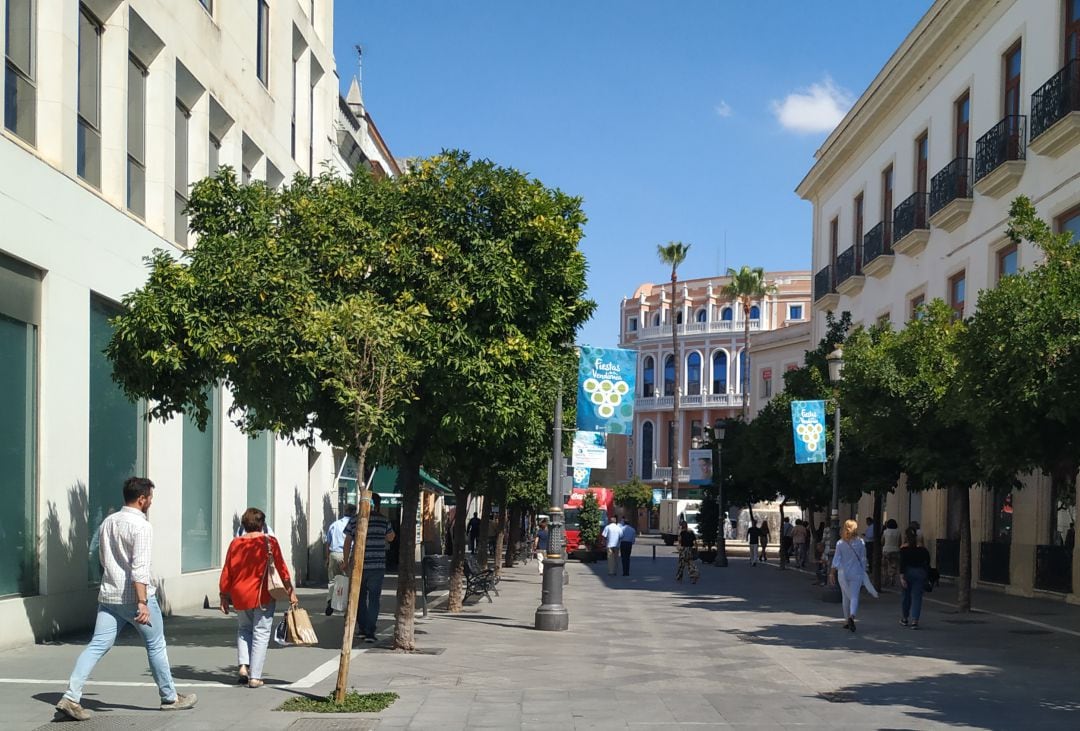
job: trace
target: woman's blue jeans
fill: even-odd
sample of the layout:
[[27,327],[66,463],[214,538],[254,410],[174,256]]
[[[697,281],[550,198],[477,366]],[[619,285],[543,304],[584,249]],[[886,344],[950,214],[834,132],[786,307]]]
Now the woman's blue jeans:
[[924,592],[928,576],[928,570],[922,567],[905,569],[904,576],[907,586],[903,589],[902,598],[902,617],[917,622],[920,618]]
[[264,666],[270,638],[273,630],[273,621],[276,604],[272,602],[266,606],[247,610],[237,610],[238,627],[237,632],[238,665],[249,665],[249,678],[254,679],[262,679]]
[[150,625],[135,623],[136,605],[99,604],[93,638],[78,658],[69,681],[69,686],[64,696],[76,703],[80,702],[83,688],[98,661],[112,648],[120,631],[127,625],[133,626],[139,633],[146,647],[151,673],[158,687],[161,700],[168,703],[176,700],[177,696],[166,651],[166,643],[163,631],[163,618],[155,596],[150,596],[147,602],[150,615]]

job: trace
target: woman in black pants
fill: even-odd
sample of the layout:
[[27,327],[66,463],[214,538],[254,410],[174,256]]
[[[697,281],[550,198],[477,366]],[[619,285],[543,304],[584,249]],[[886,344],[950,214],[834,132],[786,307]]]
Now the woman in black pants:
[[924,593],[930,570],[930,556],[928,550],[923,546],[918,545],[918,537],[915,529],[910,527],[905,530],[905,542],[899,553],[900,579],[902,590],[902,616],[900,624],[918,630]]

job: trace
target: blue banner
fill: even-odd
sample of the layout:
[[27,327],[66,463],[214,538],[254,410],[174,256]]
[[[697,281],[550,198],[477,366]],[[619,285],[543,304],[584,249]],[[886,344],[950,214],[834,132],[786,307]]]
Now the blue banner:
[[573,471],[573,488],[588,488],[589,486],[591,474],[591,468],[574,466]]
[[795,460],[796,464],[820,463],[826,462],[825,401],[791,401],[791,408],[794,442]]
[[582,346],[580,350],[578,395],[577,404],[577,429],[584,431],[631,435],[633,427],[633,406],[635,390],[637,351],[624,349],[605,349]]

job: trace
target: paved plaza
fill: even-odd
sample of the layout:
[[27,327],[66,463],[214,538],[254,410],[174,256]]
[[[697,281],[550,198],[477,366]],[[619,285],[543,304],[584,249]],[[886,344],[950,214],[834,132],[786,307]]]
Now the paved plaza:
[[[483,600],[456,616],[437,610],[417,622],[418,654],[393,653],[385,645],[357,645],[351,684],[364,691],[394,690],[401,698],[383,713],[341,717],[274,712],[273,708],[296,694],[327,694],[333,689],[341,620],[322,616],[322,595],[311,589],[303,596],[321,637],[321,647],[272,649],[266,666],[267,686],[255,691],[234,685],[233,620],[208,609],[168,618],[166,629],[175,678],[183,692],[198,692],[199,707],[184,714],[159,713],[143,649],[129,633],[98,667],[83,702],[96,716],[80,728],[199,729],[249,728],[418,729],[512,728],[561,729],[700,729],[750,726],[757,728],[1077,728],[1080,711],[1080,687],[1075,680],[1080,656],[1080,607],[979,593],[976,602],[991,612],[959,615],[947,604],[953,591],[945,586],[933,594],[918,632],[898,626],[897,594],[866,600],[855,636],[839,627],[837,605],[823,603],[810,575],[766,566],[751,568],[737,555],[726,570],[704,565],[698,585],[674,583],[674,550],[659,544],[654,561],[648,538],[635,551],[632,577],[606,577],[606,564],[570,564],[566,597],[572,628],[566,633],[539,633],[531,629],[541,583],[533,564],[506,571],[493,604]],[[49,723],[66,678],[87,637],[83,635],[53,644],[32,646],[0,653],[0,727],[31,730]],[[380,631],[388,636],[394,587],[387,585]]]

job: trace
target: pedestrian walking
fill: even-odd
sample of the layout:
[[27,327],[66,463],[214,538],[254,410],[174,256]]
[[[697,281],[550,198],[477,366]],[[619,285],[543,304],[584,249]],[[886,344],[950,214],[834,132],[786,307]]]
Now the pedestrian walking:
[[877,527],[873,517],[866,517],[866,529],[864,533],[864,542],[866,549],[866,564],[868,573],[873,570],[874,560],[874,548],[877,535]]
[[882,545],[883,567],[886,573],[886,581],[889,586],[896,586],[899,570],[899,553],[901,545],[901,533],[895,519],[889,519],[886,524],[886,528],[882,533]]
[[760,559],[767,563],[767,548],[770,538],[770,531],[767,519],[763,519],[760,524],[759,531]]
[[621,533],[620,526],[616,523],[616,518],[612,516],[602,532],[603,539],[604,537],[607,553],[608,576],[615,576],[617,573],[617,567],[621,538]]
[[679,549],[678,558],[678,565],[675,577],[676,581],[681,583],[684,573],[688,573],[692,584],[697,584],[699,573],[694,556],[694,548],[696,541],[696,536],[694,532],[689,530],[688,525],[685,521],[680,521],[680,532],[678,536]]
[[257,508],[248,508],[240,519],[245,532],[230,543],[219,580],[220,610],[227,615],[231,604],[237,614],[238,682],[252,688],[263,686],[263,670],[273,625],[276,602],[270,595],[267,580],[271,565],[275,567],[289,596],[290,604],[295,607],[299,603],[277,539],[264,533],[265,514]]
[[760,529],[755,519],[751,519],[751,523],[747,533],[747,538],[750,555],[750,567],[756,566],[758,559],[760,539]]
[[795,552],[796,565],[800,568],[805,568],[808,554],[810,535],[810,530],[806,521],[801,520],[797,520],[792,533],[792,541]]
[[547,520],[541,520],[538,531],[533,539],[532,550],[536,557],[538,565],[539,574],[543,576],[544,570],[544,561],[549,545],[549,533]]
[[829,578],[830,585],[839,584],[842,594],[842,606],[845,619],[844,628],[856,632],[856,619],[860,594],[866,573],[866,550],[864,541],[858,537],[858,523],[854,520],[848,520],[843,524],[841,539],[836,546]]
[[476,512],[475,511],[472,517],[467,524],[467,536],[469,548],[469,552],[475,554],[476,544],[478,539],[481,522]]
[[331,616],[334,611],[331,605],[335,587],[335,576],[346,574],[344,551],[345,530],[350,520],[356,513],[356,505],[350,504],[345,507],[344,515],[330,524],[326,531],[324,540],[327,557],[328,592],[325,612],[326,616]]
[[[381,494],[372,492],[371,497],[372,504],[368,522],[358,607],[357,633],[362,636],[365,642],[373,644],[376,640],[376,626],[380,608],[381,590],[387,567],[387,545],[393,542],[396,536],[387,518],[378,512],[381,504]],[[355,558],[355,538],[357,527],[357,516],[353,516],[345,530],[344,554],[347,560],[347,567],[351,574],[352,563]]]
[[903,592],[901,608],[902,612],[901,625],[909,627],[918,630],[924,592],[929,578],[931,560],[928,550],[920,544],[915,528],[906,529],[905,542],[899,551],[900,581]]
[[620,525],[620,554],[622,562],[622,576],[630,576],[630,562],[633,546],[636,539],[636,530],[623,518]]
[[146,647],[151,673],[158,688],[161,711],[185,710],[196,706],[196,694],[177,694],[167,654],[163,617],[157,601],[151,566],[153,532],[148,515],[153,498],[154,484],[148,478],[130,477],[123,484],[124,507],[103,520],[99,535],[99,554],[102,571],[94,633],[92,639],[77,660],[64,695],[56,706],[57,713],[77,721],[89,720],[91,714],[80,705],[83,688],[97,663],[111,648],[126,625],[134,627]]
[[786,570],[790,560],[790,555],[793,549],[793,527],[789,518],[785,516],[783,519],[780,527],[779,560],[781,570]]

